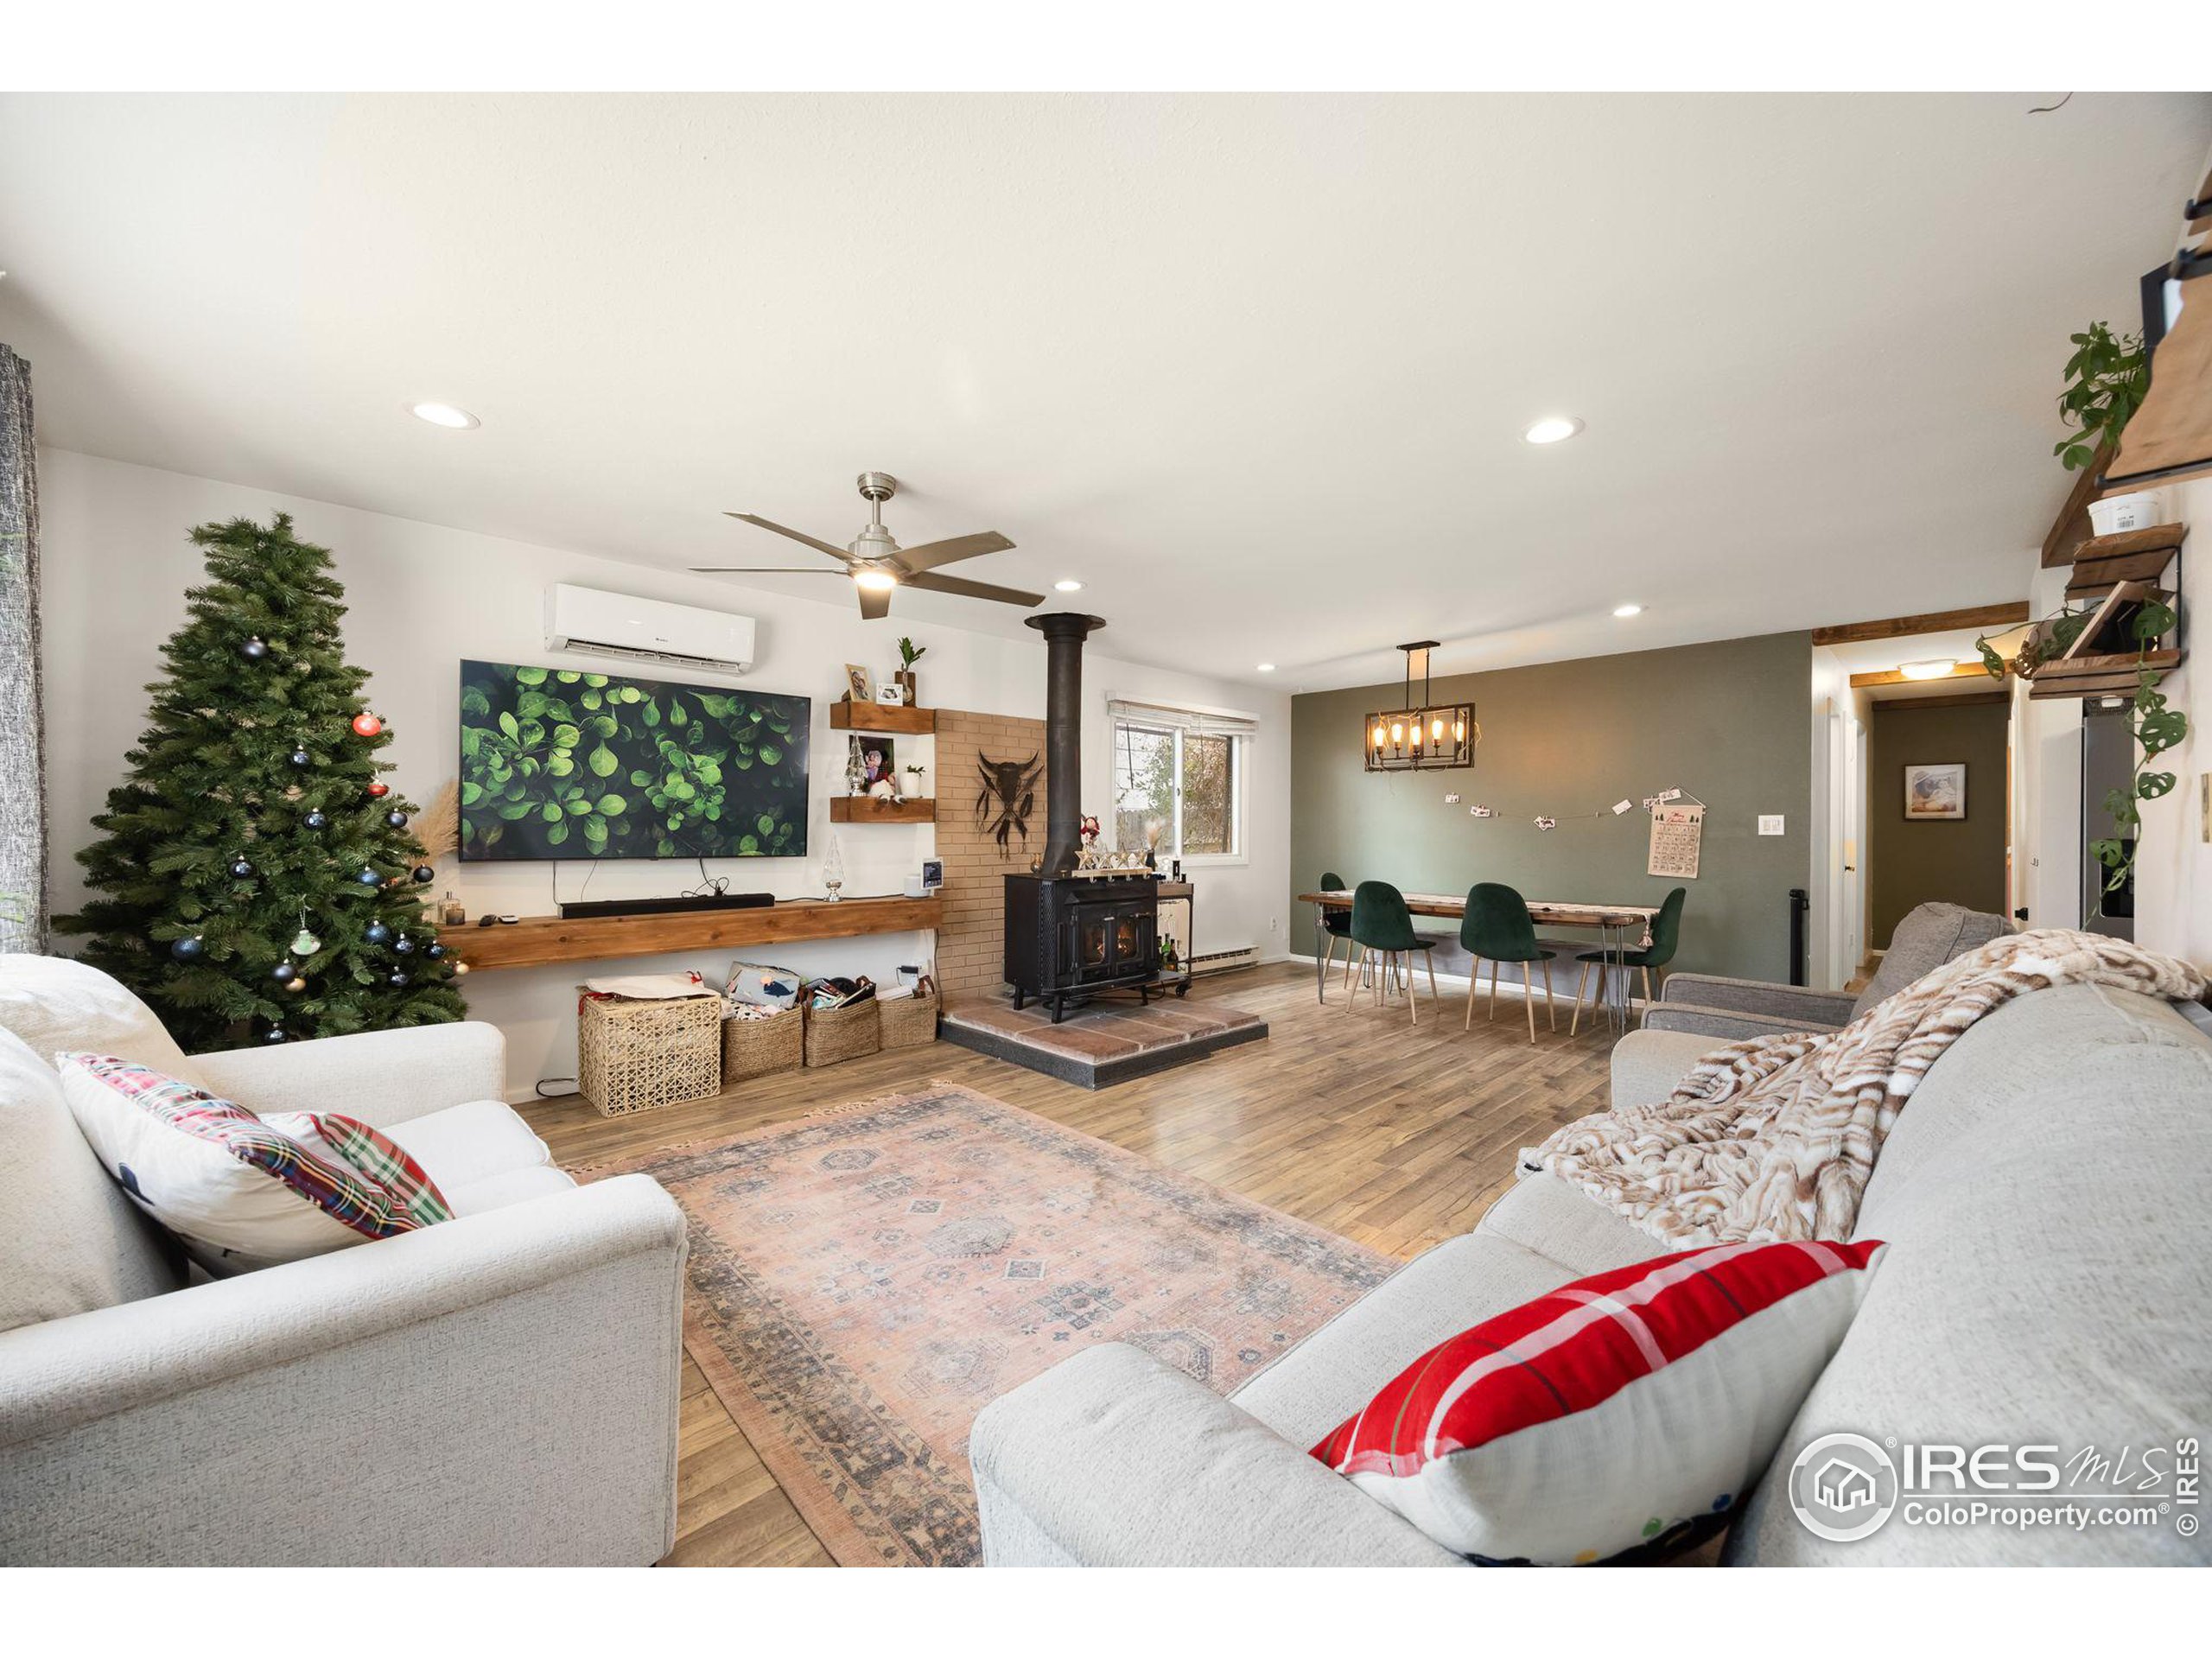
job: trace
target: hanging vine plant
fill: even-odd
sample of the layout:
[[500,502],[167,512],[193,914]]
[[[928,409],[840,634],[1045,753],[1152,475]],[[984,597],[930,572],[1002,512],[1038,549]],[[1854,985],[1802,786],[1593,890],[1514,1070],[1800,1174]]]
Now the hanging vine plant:
[[2069,338],[2076,349],[2063,370],[2066,382],[2058,400],[2062,417],[2081,429],[2059,442],[2052,450],[2069,471],[2089,466],[2101,448],[2117,448],[2120,434],[2147,394],[2150,380],[2150,359],[2142,348],[2141,334],[2114,335],[2107,323],[2097,322]]
[[[2102,804],[2113,820],[2113,835],[2091,842],[2089,851],[2109,873],[2103,890],[2108,893],[2124,887],[2134,868],[2140,835],[2142,802],[2164,798],[2177,786],[2173,772],[2152,769],[2158,757],[2178,747],[2190,734],[2187,715],[2171,707],[2160,689],[2165,671],[2149,663],[2148,654],[2178,623],[2174,597],[2156,593],[2141,601],[2128,625],[2137,655],[2136,687],[2126,715],[2138,758],[2128,788],[2109,788]],[[2016,657],[2008,663],[1985,636],[1976,641],[1984,668],[2000,681],[2010,671],[2029,676],[2040,664],[2062,657],[2090,623],[2093,610],[2069,608],[2045,619],[2031,629]]]

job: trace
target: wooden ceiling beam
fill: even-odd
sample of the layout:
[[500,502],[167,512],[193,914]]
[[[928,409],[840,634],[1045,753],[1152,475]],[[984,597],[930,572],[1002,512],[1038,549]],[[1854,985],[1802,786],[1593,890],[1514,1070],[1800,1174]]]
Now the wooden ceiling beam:
[[2011,627],[2027,622],[2031,615],[2028,601],[2023,601],[1813,629],[1812,645],[1824,646],[1860,643],[1907,636],[1969,629],[1987,631]]
[[1978,679],[1987,682],[1990,678],[1983,666],[1978,664],[1955,664],[1948,674],[1914,677],[1897,671],[1857,673],[1851,676],[1849,683],[1853,688],[1876,687],[1905,683],[1931,683],[1959,679]]
[[1897,711],[2009,703],[2010,698],[2008,692],[1999,690],[1981,692],[1935,695],[1925,696],[1889,698],[1876,701],[1872,706],[1878,714]]

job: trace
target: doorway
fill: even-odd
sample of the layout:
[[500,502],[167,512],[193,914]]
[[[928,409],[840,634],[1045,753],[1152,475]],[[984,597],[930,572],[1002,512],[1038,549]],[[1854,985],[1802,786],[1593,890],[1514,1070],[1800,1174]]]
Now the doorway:
[[2094,702],[2085,706],[2082,730],[2082,924],[2083,930],[2132,942],[2134,935],[2134,895],[2133,871],[2118,888],[2109,887],[2110,874],[2089,849],[2094,842],[2112,836],[2115,827],[2105,804],[2108,790],[2127,793],[2133,788],[2135,743],[2128,707],[2120,702],[2113,707]]

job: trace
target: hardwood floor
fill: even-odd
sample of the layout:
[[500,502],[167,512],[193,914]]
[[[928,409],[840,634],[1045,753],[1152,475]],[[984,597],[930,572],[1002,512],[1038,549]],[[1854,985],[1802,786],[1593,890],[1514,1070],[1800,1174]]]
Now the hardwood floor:
[[[1511,1181],[1514,1154],[1560,1124],[1606,1106],[1610,1032],[1545,1033],[1532,1048],[1516,1000],[1503,996],[1493,1024],[1478,1000],[1471,1031],[1461,1031],[1463,1001],[1447,993],[1435,1018],[1423,984],[1419,1026],[1409,1025],[1400,1000],[1378,1011],[1367,997],[1349,1010],[1339,982],[1317,1006],[1312,969],[1283,964],[1201,982],[1191,995],[1251,1010],[1270,1023],[1269,1039],[1094,1093],[942,1042],[741,1085],[728,1096],[628,1119],[602,1119],[575,1096],[521,1109],[564,1166],[597,1165],[669,1145],[723,1136],[944,1077],[1165,1163],[1370,1246],[1403,1257],[1468,1230]],[[677,1542],[668,1564],[792,1566],[831,1562],[688,1357],[683,1365]]]

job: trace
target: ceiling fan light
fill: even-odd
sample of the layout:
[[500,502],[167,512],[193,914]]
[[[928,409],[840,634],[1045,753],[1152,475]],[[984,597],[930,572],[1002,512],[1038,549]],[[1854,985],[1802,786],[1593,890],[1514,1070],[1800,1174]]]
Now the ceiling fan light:
[[854,572],[853,578],[858,587],[869,592],[890,592],[899,586],[898,577],[891,572],[879,569],[860,569]]

